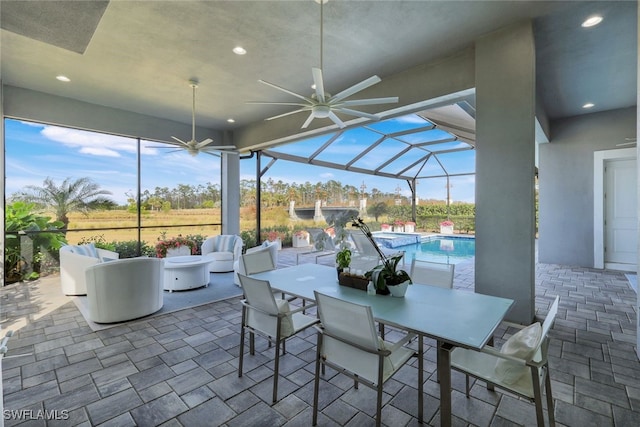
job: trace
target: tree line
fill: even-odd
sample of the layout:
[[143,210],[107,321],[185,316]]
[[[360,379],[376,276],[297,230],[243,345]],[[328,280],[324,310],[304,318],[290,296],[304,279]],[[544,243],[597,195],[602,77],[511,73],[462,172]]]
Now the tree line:
[[[137,195],[126,192],[127,204],[121,207],[109,197],[112,193],[86,177],[76,179],[68,178],[58,184],[50,178],[45,179],[42,186],[27,186],[21,191],[10,196],[9,202],[20,201],[33,204],[39,209],[46,209],[55,212],[55,220],[62,222],[67,229],[69,221],[68,216],[69,212],[87,212],[93,210],[126,209],[136,212],[138,203]],[[294,200],[297,206],[312,206],[317,199],[325,201],[328,206],[358,206],[358,200],[363,196],[367,198],[369,206],[379,206],[410,205],[410,199],[394,193],[385,192],[375,188],[368,190],[333,180],[323,182],[287,183],[269,178],[261,182],[261,197],[263,207],[288,207],[289,201]],[[143,211],[167,211],[175,209],[213,208],[221,205],[221,184],[209,182],[203,185],[179,184],[175,188],[157,187],[153,190],[145,189],[140,196],[140,204]],[[254,206],[256,202],[256,181],[244,179],[240,181],[240,200],[243,207]],[[421,205],[430,206],[435,201],[421,201]],[[441,206],[428,209],[446,209]],[[447,212],[431,212],[431,214],[441,214]]]

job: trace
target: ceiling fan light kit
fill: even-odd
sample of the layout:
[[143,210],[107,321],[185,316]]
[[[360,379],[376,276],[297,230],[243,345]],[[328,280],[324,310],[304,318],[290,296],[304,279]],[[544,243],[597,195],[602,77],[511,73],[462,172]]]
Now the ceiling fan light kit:
[[293,96],[304,102],[260,102],[256,101],[248,102],[250,104],[299,106],[299,109],[265,119],[271,120],[302,112],[309,111],[309,115],[301,128],[306,129],[315,118],[330,118],[339,128],[345,128],[345,124],[335,113],[339,113],[374,120],[379,120],[379,115],[354,110],[347,107],[392,103],[398,103],[398,97],[375,98],[352,100],[345,100],[350,96],[355,94],[381,81],[379,77],[375,75],[352,86],[333,96],[325,92],[322,69],[323,65],[323,5],[328,0],[316,0],[320,5],[320,68],[312,68],[312,73],[315,91],[310,98],[261,79],[259,82]]

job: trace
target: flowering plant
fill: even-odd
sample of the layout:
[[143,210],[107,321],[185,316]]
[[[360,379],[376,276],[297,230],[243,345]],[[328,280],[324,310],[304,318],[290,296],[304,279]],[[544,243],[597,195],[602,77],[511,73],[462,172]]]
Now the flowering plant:
[[280,233],[279,233],[276,231],[269,231],[267,234],[267,240],[273,242],[280,238]]
[[445,227],[449,227],[454,226],[454,224],[453,222],[449,220],[441,221],[439,225]]
[[162,240],[157,243],[155,247],[156,251],[156,256],[159,258],[166,258],[168,249],[178,248],[182,246],[189,246],[191,255],[195,255],[197,252],[197,244],[193,241],[185,238],[179,235],[180,236],[170,239],[166,240]]
[[308,232],[304,230],[300,230],[300,231],[295,232],[295,237],[303,239],[306,239],[309,235],[309,233]]
[[404,226],[405,224],[405,222],[401,220],[395,220],[394,223],[394,225],[399,226]]
[[409,221],[404,224],[405,225],[411,225],[415,226],[416,224],[415,222]]
[[351,225],[359,229],[367,238],[373,246],[380,257],[381,263],[365,274],[365,277],[372,280],[377,289],[381,291],[388,291],[385,287],[398,285],[408,280],[411,284],[411,279],[408,273],[403,270],[397,270],[398,264],[404,255],[403,253],[387,256],[382,252],[375,241],[369,228],[360,217],[354,218]]
[[336,236],[336,232],[334,227],[329,227],[324,230],[331,238],[334,238]]

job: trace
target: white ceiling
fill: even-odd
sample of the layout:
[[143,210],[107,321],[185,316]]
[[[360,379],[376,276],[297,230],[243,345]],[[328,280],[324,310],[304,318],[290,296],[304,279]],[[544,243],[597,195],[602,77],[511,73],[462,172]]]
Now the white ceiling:
[[[300,93],[311,92],[311,67],[320,65],[320,5],[312,0],[286,1],[10,1],[1,0],[1,79],[6,84],[190,124],[191,102],[190,77],[199,79],[197,125],[220,130],[240,128],[287,110],[281,107],[248,105],[246,101],[289,101],[291,97],[257,82],[261,78]],[[550,119],[636,105],[637,39],[637,3],[633,1],[331,1],[324,6],[324,73],[326,90],[334,94],[374,74],[385,77],[473,45],[477,37],[524,18],[534,18],[537,61],[538,94]],[[587,31],[579,26],[583,19],[596,12],[605,16],[602,25]],[[243,56],[234,55],[231,49],[239,44],[249,52]],[[72,78],[69,84],[54,79],[60,73]],[[587,112],[580,107],[588,100],[597,106]],[[226,123],[230,117],[236,120],[235,124]]]

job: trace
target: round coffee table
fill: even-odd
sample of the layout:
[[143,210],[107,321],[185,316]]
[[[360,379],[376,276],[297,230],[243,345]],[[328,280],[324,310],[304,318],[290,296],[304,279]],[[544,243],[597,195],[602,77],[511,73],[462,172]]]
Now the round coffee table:
[[163,289],[172,292],[175,290],[185,290],[208,286],[210,278],[208,267],[212,260],[211,258],[198,255],[192,256],[180,256],[164,258],[164,280]]

